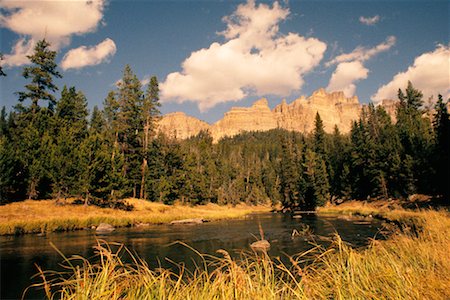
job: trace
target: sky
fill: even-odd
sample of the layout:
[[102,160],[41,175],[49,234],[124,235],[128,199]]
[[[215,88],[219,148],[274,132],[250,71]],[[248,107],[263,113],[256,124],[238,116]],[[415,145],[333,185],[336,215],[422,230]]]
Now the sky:
[[56,60],[63,78],[55,80],[61,91],[63,85],[74,86],[86,95],[90,110],[96,105],[100,107],[109,91],[114,89],[127,63],[145,86],[152,75],[158,76],[163,113],[182,111],[212,124],[233,106],[249,106],[260,97],[266,97],[272,108],[284,99],[289,103],[322,87],[329,91],[343,91],[348,96],[357,95],[361,103],[379,102],[383,99],[395,99],[398,88],[405,88],[408,80],[417,88],[423,91],[425,99],[436,99],[438,93],[450,98],[450,49],[449,38],[450,18],[448,1],[435,0],[349,1],[330,0],[278,1],[200,1],[180,0],[176,1],[114,0],[26,0],[22,1],[0,0],[0,51],[5,56],[2,65],[7,77],[0,78],[0,104],[10,110],[18,102],[15,92],[23,90],[27,81],[21,75],[36,42],[45,37],[58,53]]

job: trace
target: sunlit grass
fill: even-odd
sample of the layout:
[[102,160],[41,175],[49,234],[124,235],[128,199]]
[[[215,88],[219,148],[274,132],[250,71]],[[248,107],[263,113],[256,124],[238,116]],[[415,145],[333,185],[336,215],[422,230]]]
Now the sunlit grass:
[[212,204],[200,206],[191,206],[178,204],[174,205],[168,205],[135,199],[126,200],[136,208],[129,212],[120,210],[90,206],[68,204],[64,205],[56,205],[54,200],[46,200],[36,201],[30,200],[8,204],[0,207],[0,235],[5,235],[29,233],[42,233],[54,231],[67,231],[88,228],[104,223],[108,223],[114,226],[130,226],[142,223],[152,224],[167,223],[174,220],[189,218],[201,218],[209,220],[215,220],[241,217],[253,212],[270,211],[270,206],[252,206],[241,204],[234,206],[223,206]]
[[[450,217],[447,211],[416,211],[411,218],[408,211],[404,215],[408,221],[419,222],[415,225],[420,231],[395,231],[387,241],[372,241],[366,249],[354,249],[344,243],[336,236],[335,241],[329,249],[317,248],[290,258],[291,262],[289,266],[276,259],[272,259],[263,253],[243,252],[239,258],[231,258],[227,252],[220,250],[216,256],[198,254],[204,262],[193,271],[189,271],[181,265],[173,270],[149,268],[146,262],[135,257],[124,248],[111,245],[99,243],[97,247],[98,256],[95,264],[79,256],[65,261],[69,266],[69,275],[47,272],[41,273],[48,298],[60,299],[450,299],[450,256]],[[123,258],[125,254],[132,258],[133,264],[124,263]],[[70,266],[74,259],[81,263],[81,267]],[[397,212],[391,216],[402,220]]]

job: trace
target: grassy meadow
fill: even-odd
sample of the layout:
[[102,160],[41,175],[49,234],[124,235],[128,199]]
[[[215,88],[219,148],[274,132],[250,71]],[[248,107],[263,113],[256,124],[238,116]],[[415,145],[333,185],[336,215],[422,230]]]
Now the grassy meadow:
[[[264,253],[242,252],[239,259],[234,259],[225,251],[219,250],[216,256],[197,254],[203,258],[204,265],[200,265],[195,271],[189,271],[180,266],[178,271],[159,269],[151,270],[145,262],[134,256],[134,264],[123,263],[123,255],[131,255],[127,249],[114,247],[99,242],[97,249],[99,258],[97,263],[91,263],[83,257],[75,257],[65,260],[68,267],[68,274],[54,273],[47,271],[42,272],[43,286],[49,299],[450,299],[450,224],[450,216],[448,212],[427,210],[409,211],[351,203],[340,206],[324,208],[318,213],[354,214],[378,216],[404,225],[402,229],[393,230],[389,239],[382,241],[372,241],[369,246],[363,249],[353,249],[336,236],[331,248],[325,249],[319,247],[291,258],[291,265],[286,265],[276,258],[270,258]],[[71,267],[75,260],[81,267]],[[415,230],[408,230],[412,223]]]
[[69,203],[65,205],[56,205],[55,200],[43,200],[39,201],[29,200],[0,206],[0,235],[9,235],[31,233],[42,233],[56,231],[64,231],[77,230],[99,225],[101,223],[108,223],[116,227],[133,226],[141,224],[155,224],[168,223],[174,220],[193,218],[201,218],[209,220],[213,220],[242,217],[253,212],[271,211],[269,206],[252,206],[241,204],[234,206],[229,205],[223,206],[212,204],[198,206],[180,205],[182,204],[168,205],[135,199],[127,199],[128,203],[134,206],[134,211],[124,211],[115,209],[103,208],[93,206],[73,205]]

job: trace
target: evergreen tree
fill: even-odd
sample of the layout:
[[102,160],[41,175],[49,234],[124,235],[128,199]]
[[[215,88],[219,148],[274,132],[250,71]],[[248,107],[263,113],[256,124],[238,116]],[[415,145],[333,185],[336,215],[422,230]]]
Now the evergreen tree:
[[412,83],[408,81],[408,85],[405,91],[399,90],[398,97],[400,101],[397,111],[397,121],[396,125],[398,133],[403,149],[403,153],[401,159],[408,163],[412,163],[411,168],[412,174],[403,174],[403,178],[412,178],[413,182],[408,182],[409,189],[406,194],[412,194],[420,190],[423,192],[431,192],[426,190],[433,184],[429,181],[433,178],[432,173],[431,164],[429,160],[432,152],[432,142],[431,123],[429,119],[423,117],[423,111],[421,108],[423,104],[422,93],[413,87]]
[[145,186],[148,163],[149,147],[151,139],[155,136],[156,133],[157,123],[160,117],[160,113],[159,109],[160,105],[159,98],[159,87],[157,79],[155,76],[152,76],[148,85],[147,90],[145,96],[143,100],[142,117],[144,122],[142,131],[143,135],[142,160],[141,187],[139,196],[141,199],[145,198]]
[[435,164],[436,178],[435,180],[437,193],[443,196],[449,204],[450,192],[450,184],[449,186],[450,172],[450,117],[446,103],[444,103],[442,95],[439,94],[435,109],[436,111],[434,118],[433,124],[435,135]]
[[87,102],[85,97],[82,92],[77,92],[74,87],[68,88],[65,86],[62,91],[61,98],[57,103],[55,115],[55,121],[57,125],[55,129],[55,141],[52,153],[52,167],[51,178],[53,179],[54,191],[55,196],[59,200],[61,196],[78,195],[86,191],[82,189],[84,179],[81,175],[88,169],[87,163],[83,156],[88,154],[81,151],[81,146],[87,137]]
[[313,145],[313,151],[318,155],[322,157],[322,159],[325,158],[326,153],[325,144],[325,134],[323,122],[318,112],[317,111],[315,118],[315,126],[313,134],[314,138]]
[[280,167],[280,182],[281,202],[284,208],[295,208],[299,206],[302,199],[300,194],[299,185],[300,179],[298,158],[296,156],[292,139],[288,137],[283,139],[281,156]]
[[89,128],[91,133],[102,134],[104,134],[106,127],[106,122],[103,115],[102,111],[99,110],[97,106],[94,106],[91,117]]
[[140,81],[131,69],[130,65],[126,65],[124,70],[122,79],[118,87],[117,98],[120,108],[118,115],[118,140],[120,148],[125,160],[122,171],[123,176],[126,180],[126,184],[124,193],[135,198],[139,194],[138,191],[141,181],[141,167],[143,120],[142,108],[143,94]]
[[31,82],[25,86],[26,91],[17,93],[19,96],[19,101],[22,102],[27,99],[31,99],[31,110],[34,114],[38,107],[38,100],[46,100],[50,109],[55,105],[56,101],[55,97],[52,93],[59,89],[57,87],[54,83],[53,79],[62,77],[60,73],[56,70],[57,66],[55,62],[56,52],[49,49],[50,45],[45,39],[38,42],[34,49],[34,53],[28,57],[33,65],[24,68],[23,77],[27,79],[31,78]]

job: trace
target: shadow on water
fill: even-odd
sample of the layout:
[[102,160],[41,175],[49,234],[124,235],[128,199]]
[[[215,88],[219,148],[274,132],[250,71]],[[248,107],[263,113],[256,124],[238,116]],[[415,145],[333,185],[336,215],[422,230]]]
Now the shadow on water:
[[[249,245],[259,237],[259,223],[263,228],[265,237],[271,244],[269,256],[284,258],[286,254],[293,255],[313,248],[311,240],[301,236],[293,238],[292,231],[308,228],[313,232],[314,242],[325,246],[329,245],[331,236],[337,232],[343,240],[356,247],[367,245],[368,238],[379,238],[379,230],[381,222],[374,220],[370,222],[358,222],[332,217],[318,216],[314,214],[304,214],[297,218],[287,214],[268,213],[250,215],[243,219],[219,221],[197,225],[154,225],[138,228],[121,228],[108,235],[97,235],[91,230],[63,233],[52,233],[45,236],[28,235],[17,237],[0,237],[1,252],[0,261],[1,276],[0,299],[16,299],[20,298],[24,289],[31,284],[40,281],[30,279],[37,271],[35,264],[39,265],[43,270],[61,270],[62,257],[50,246],[50,241],[67,257],[74,255],[80,255],[84,257],[92,257],[94,253],[93,246],[97,244],[97,238],[110,242],[124,243],[131,251],[147,261],[150,267],[176,268],[166,257],[176,263],[184,263],[188,268],[194,266],[194,262],[198,262],[198,256],[190,248],[174,242],[180,241],[192,247],[201,253],[217,255],[216,250],[223,249],[237,256],[240,250],[250,250]],[[26,299],[38,298],[42,299],[44,295],[42,291],[32,290],[27,293]]]

